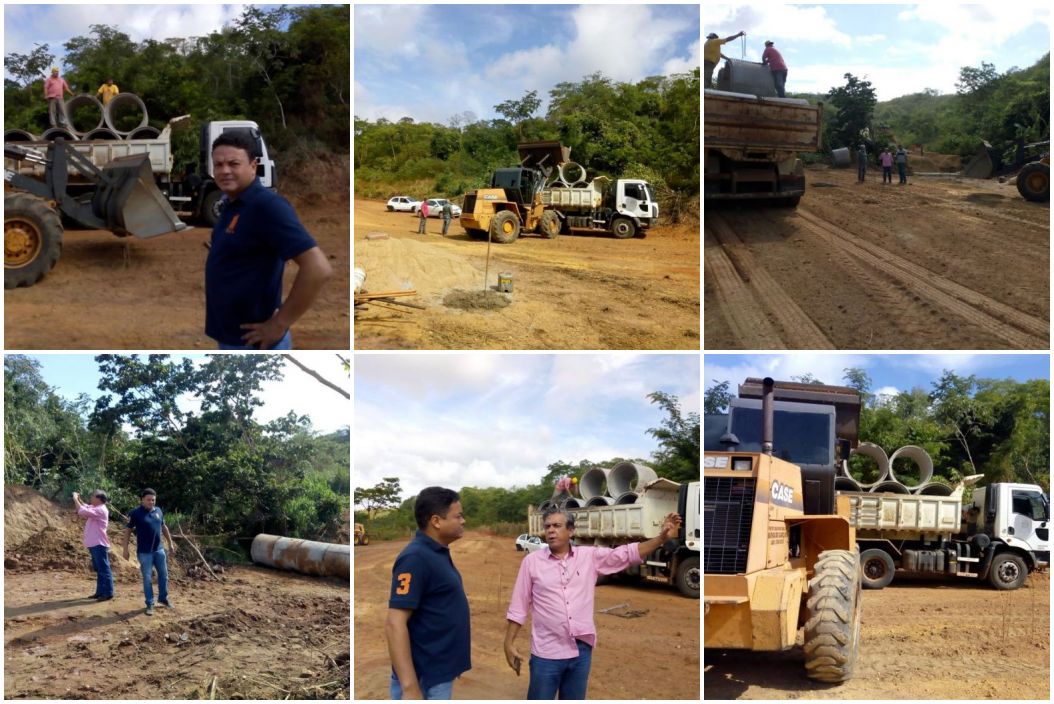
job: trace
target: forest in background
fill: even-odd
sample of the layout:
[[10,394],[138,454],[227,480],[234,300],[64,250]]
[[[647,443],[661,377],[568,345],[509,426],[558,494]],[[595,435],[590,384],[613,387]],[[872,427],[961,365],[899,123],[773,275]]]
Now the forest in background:
[[[972,375],[964,376],[946,370],[926,389],[918,387],[892,395],[874,393],[871,377],[861,368],[846,368],[840,382],[859,391],[862,401],[859,431],[859,441],[877,444],[889,455],[905,445],[916,445],[926,450],[934,462],[933,480],[953,485],[966,475],[984,474],[983,483],[1014,482],[1037,484],[1049,491],[1050,422],[1049,415],[1050,383],[1045,378],[1019,382],[1009,379],[987,379]],[[715,380],[704,392],[704,413],[706,417],[706,450],[723,450],[717,440],[723,432],[728,404],[735,395],[731,380]],[[874,481],[875,467],[867,457],[855,455],[849,460],[853,473],[868,482]],[[790,378],[802,383],[825,383],[811,374]],[[917,471],[899,466],[895,469],[897,476],[917,477]]]
[[[468,529],[484,528],[500,535],[516,536],[526,530],[528,504],[536,506],[553,495],[556,482],[562,476],[581,477],[584,472],[595,467],[610,468],[624,461],[643,463],[654,469],[658,477],[678,482],[698,481],[700,474],[700,416],[696,412],[682,413],[677,396],[660,391],[649,394],[648,399],[663,410],[665,416],[659,427],[641,430],[657,441],[657,448],[649,459],[620,457],[598,462],[582,460],[574,464],[560,460],[549,464],[536,483],[514,488],[490,487],[486,488],[468,487],[457,488]],[[403,498],[399,477],[387,477],[373,487],[355,487],[354,504],[362,509],[355,512],[355,521],[366,525],[371,539],[382,540],[405,538],[417,530],[414,515],[415,496]]]
[[382,199],[401,193],[422,198],[446,197],[459,202],[462,194],[489,185],[493,169],[519,165],[516,143],[541,140],[558,140],[571,148],[571,160],[584,165],[590,178],[600,175],[646,179],[655,187],[662,210],[676,222],[688,214],[698,216],[700,121],[700,76],[698,68],[690,74],[650,77],[636,83],[616,82],[597,72],[578,81],[558,83],[549,93],[549,106],[544,116],[535,116],[542,102],[536,90],[505,100],[496,92],[494,109],[502,117],[483,121],[469,111],[452,116],[446,125],[415,121],[409,115],[393,122],[383,118],[373,121],[354,118],[354,154],[355,192],[360,197]]
[[[253,417],[262,404],[259,394],[263,383],[283,379],[284,358],[280,355],[209,355],[204,365],[163,355],[97,355],[102,395],[94,401],[84,394],[72,399],[62,397],[43,379],[39,362],[22,354],[4,356],[4,483],[28,485],[54,500],[67,501],[74,490],[86,496],[99,487],[109,493],[111,510],[126,514],[140,503],[140,489],[154,487],[171,528],[219,537],[220,546],[263,533],[330,541],[340,537],[350,504],[349,429],[323,435],[313,431],[310,418],[292,413],[264,424]],[[192,398],[200,402],[200,411],[183,410],[179,401]]]

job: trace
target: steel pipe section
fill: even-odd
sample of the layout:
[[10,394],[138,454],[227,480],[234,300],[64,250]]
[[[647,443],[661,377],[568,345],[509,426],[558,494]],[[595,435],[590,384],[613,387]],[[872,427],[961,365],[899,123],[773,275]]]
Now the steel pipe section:
[[906,483],[896,477],[894,473],[894,467],[895,463],[898,458],[904,458],[914,462],[919,469],[919,477],[918,481],[914,486],[919,487],[928,483],[932,480],[933,470],[933,463],[932,459],[922,447],[908,445],[896,450],[889,459],[889,478],[893,480],[900,481],[908,486]]
[[52,127],[47,130],[41,135],[41,139],[47,141],[53,141],[58,138],[62,138],[68,141],[76,141],[79,137],[73,132],[67,128],[57,127]]
[[[123,136],[126,136],[136,129],[148,126],[148,115],[146,106],[138,96],[132,93],[118,93],[106,105],[103,111],[103,115],[106,126]],[[138,110],[143,114],[139,125],[129,130],[123,131],[118,128],[116,122],[118,108],[122,108],[130,105]]]
[[350,545],[334,544],[263,534],[259,534],[254,538],[251,549],[251,555],[254,562],[272,567],[300,572],[308,575],[341,577],[346,579],[350,578]]
[[581,477],[579,483],[579,491],[582,497],[587,500],[597,497],[603,496],[608,494],[609,470],[604,468],[595,467],[586,471]]
[[12,128],[13,129],[6,129],[3,136],[4,142],[28,142],[37,141],[37,137],[30,132],[25,130]]
[[[79,94],[69,99],[65,104],[66,115],[71,129],[81,134],[93,131],[103,127],[104,123],[104,105],[94,96],[86,94]],[[93,109],[92,125],[81,127],[75,123],[75,110],[79,109],[84,107],[89,107]],[[98,120],[94,119],[97,114]]]
[[140,127],[128,133],[126,140],[149,139],[157,139],[160,135],[160,130],[151,126],[147,126],[143,127]]
[[[859,454],[871,458],[876,464],[879,471],[878,479],[872,483],[866,483],[861,480],[857,480],[861,488],[865,490],[870,489],[883,481],[888,477],[889,469],[889,460],[885,452],[880,446],[867,442],[863,442],[851,451],[850,455]],[[846,471],[852,479],[853,478],[847,465]]]
[[876,483],[870,490],[871,493],[883,493],[906,494],[910,494],[911,492],[908,488],[898,481],[892,480],[887,480]]
[[930,482],[914,488],[912,492],[918,495],[949,496],[953,493],[953,487],[937,482]]
[[617,499],[628,492],[639,492],[644,485],[658,478],[655,472],[649,467],[631,462],[622,462],[611,469],[608,479],[608,494]]
[[851,477],[840,476],[835,478],[835,492],[862,492],[863,490],[860,484]]
[[117,141],[121,139],[121,136],[114,131],[106,127],[101,127],[83,135],[82,139],[86,141],[96,140]]
[[628,491],[619,495],[614,501],[615,504],[620,505],[631,504],[636,503],[639,496],[635,491]]
[[613,505],[616,500],[608,496],[595,496],[585,501],[585,508],[594,507],[601,507]]

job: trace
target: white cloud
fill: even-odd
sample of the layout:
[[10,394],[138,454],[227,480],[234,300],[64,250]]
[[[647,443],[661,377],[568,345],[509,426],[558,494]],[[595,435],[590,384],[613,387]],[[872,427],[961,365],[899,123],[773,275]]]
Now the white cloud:
[[706,33],[714,32],[725,38],[741,30],[747,32],[747,44],[763,45],[764,40],[772,40],[778,45],[783,39],[801,42],[830,43],[847,48],[852,46],[853,40],[851,36],[839,30],[823,6],[778,5],[708,5],[703,3],[703,25]]
[[707,388],[715,381],[731,381],[730,391],[735,394],[739,384],[749,377],[771,377],[777,380],[789,381],[792,377],[810,374],[828,385],[843,385],[844,369],[852,367],[867,369],[871,364],[872,357],[868,355],[800,353],[792,354],[755,355],[749,361],[732,364],[722,363],[722,355],[707,354],[704,360],[704,383]]
[[698,39],[688,47],[688,57],[676,57],[669,60],[663,65],[662,74],[667,75],[682,73],[688,73],[701,66],[700,51],[700,42]]
[[426,27],[426,14],[429,6],[419,5],[356,5],[354,20],[356,50],[371,51],[374,58],[382,62],[388,57],[396,58],[417,57],[420,53],[419,40],[427,40]]

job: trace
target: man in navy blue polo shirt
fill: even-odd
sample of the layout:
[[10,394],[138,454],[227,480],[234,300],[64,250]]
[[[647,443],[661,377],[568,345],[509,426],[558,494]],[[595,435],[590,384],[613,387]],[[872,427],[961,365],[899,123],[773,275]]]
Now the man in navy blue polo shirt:
[[463,536],[464,520],[458,494],[450,489],[430,487],[420,491],[415,504],[415,518],[419,528],[413,540],[398,556],[393,567],[386,633],[392,665],[390,692],[392,699],[452,699],[453,680],[471,668],[469,609],[460,574],[452,562],[448,546]]
[[129,559],[129,541],[133,528],[136,532],[137,558],[140,566],[146,603],[146,615],[150,616],[154,615],[154,596],[152,582],[152,572],[156,569],[158,577],[158,598],[160,603],[169,608],[173,608],[168,596],[168,580],[167,557],[161,542],[162,534],[168,545],[170,553],[174,554],[175,550],[169,530],[165,524],[162,510],[156,506],[156,492],[150,488],[142,490],[141,505],[130,512],[125,534],[123,555],[125,559]]
[[[212,145],[213,174],[217,184],[225,195],[225,207],[213,230],[205,271],[206,311],[206,334],[218,342],[220,349],[293,349],[290,328],[314,303],[324,282],[332,275],[332,269],[325,255],[301,223],[288,202],[263,186],[256,177],[257,159],[252,139],[241,132],[220,134]],[[291,259],[297,263],[298,271],[288,297],[282,302],[282,285],[285,262]]]

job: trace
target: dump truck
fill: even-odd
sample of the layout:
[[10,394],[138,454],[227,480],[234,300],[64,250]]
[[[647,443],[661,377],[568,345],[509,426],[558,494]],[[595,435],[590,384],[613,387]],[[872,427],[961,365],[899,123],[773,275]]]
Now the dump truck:
[[[751,433],[761,439],[757,448],[746,448],[731,432],[725,436],[727,451],[704,451],[703,554],[704,648],[784,651],[795,647],[798,631],[803,630],[806,676],[819,681],[837,684],[852,677],[859,653],[861,625],[861,581],[855,531],[849,520],[849,498],[835,496],[833,466],[805,468],[777,456],[780,439],[797,434],[793,426],[782,430],[774,406],[774,380],[761,379],[760,421]],[[843,403],[840,421],[846,428],[858,424],[860,404]]]
[[[259,163],[257,174],[265,188],[275,188],[277,184],[275,161],[269,155],[268,148],[256,122],[247,120],[208,121],[201,124],[198,135],[198,158],[196,167],[180,172],[174,168],[173,134],[189,123],[190,115],[183,115],[170,120],[158,137],[150,139],[108,140],[84,140],[70,141],[66,144],[99,168],[115,159],[138,154],[146,154],[157,186],[174,210],[184,217],[198,219],[210,227],[219,220],[222,193],[213,179],[211,143],[223,133],[241,132],[249,136],[256,146]],[[5,157],[5,170],[37,179],[44,179],[45,164],[37,161],[11,159]],[[71,172],[68,187],[72,195],[81,196],[95,188],[92,178],[79,172]],[[20,142],[5,141],[5,145],[11,145],[46,156],[51,141]]]
[[803,163],[798,155],[803,152],[814,152],[819,149],[823,103],[813,105],[802,99],[767,97],[720,90],[706,89],[704,93],[704,138],[705,154],[704,199],[708,201],[731,201],[762,200],[793,207],[797,205],[806,189]]
[[460,224],[471,237],[505,244],[513,242],[523,233],[535,233],[551,240],[561,234],[610,234],[619,239],[631,238],[646,231],[658,221],[659,207],[650,183],[639,179],[611,179],[602,175],[586,182],[585,168],[570,161],[570,149],[555,141],[517,144],[521,162],[519,166],[494,170],[488,187],[464,195]]
[[[677,538],[668,542],[646,558],[643,564],[629,569],[620,574],[675,586],[683,596],[698,599],[700,587],[699,556],[700,534],[699,482],[678,483],[664,478],[655,478],[638,485],[633,503],[609,503],[602,501],[598,505],[582,506],[578,500],[573,498],[559,506],[574,516],[575,525],[573,539],[575,545],[590,545],[604,547],[617,547],[624,544],[644,541],[659,535],[665,516],[675,512],[682,517],[682,525]],[[547,505],[528,506],[528,534],[544,539],[543,515]]]

